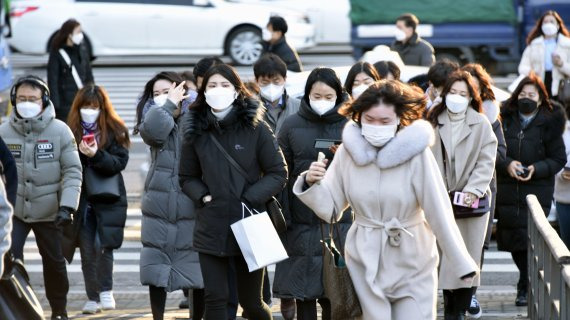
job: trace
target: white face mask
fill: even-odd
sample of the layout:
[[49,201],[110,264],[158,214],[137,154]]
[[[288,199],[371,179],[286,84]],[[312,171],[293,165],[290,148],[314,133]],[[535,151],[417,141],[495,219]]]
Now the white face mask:
[[548,22],[542,24],[541,28],[543,32],[546,36],[552,36],[558,33],[558,29],[557,25],[553,23]]
[[271,40],[272,38],[272,32],[268,31],[270,30],[264,29],[262,31],[262,39],[263,41],[267,41],[267,42]]
[[352,95],[353,99],[357,99],[362,93],[368,89],[369,85],[363,84],[360,85],[352,88]]
[[283,95],[285,86],[283,85],[278,86],[280,85],[269,84],[260,88],[260,92],[262,97],[272,102],[276,101]]
[[385,125],[373,125],[362,123],[362,129],[361,133],[366,140],[372,145],[376,147],[381,147],[388,143],[395,135],[399,124]]
[[168,95],[166,94],[162,94],[158,96],[155,96],[153,99],[155,105],[160,107],[164,105],[166,102],[168,98]]
[[83,42],[84,37],[83,33],[76,33],[78,34],[73,34],[71,38],[72,42],[77,45],[81,44],[82,40]]
[[327,100],[310,100],[310,105],[313,110],[318,114],[321,116],[330,110],[333,109],[336,103],[336,97],[335,100],[331,101]]
[[100,109],[81,108],[80,111],[81,120],[86,123],[92,124],[96,122],[98,118],[100,113]]
[[21,102],[16,104],[16,109],[19,115],[23,118],[27,119],[35,117],[42,111],[42,106],[36,103],[35,103],[27,101],[25,102]]
[[456,94],[447,94],[446,97],[446,105],[449,111],[453,113],[460,113],[464,112],[467,108],[469,104],[470,100],[460,95]]
[[226,109],[232,105],[234,101],[237,97],[237,93],[234,88],[229,88],[217,87],[209,89],[205,92],[206,101],[210,107],[218,111],[221,111]]
[[397,41],[402,41],[406,39],[406,35],[404,31],[398,28],[395,29],[394,35]]

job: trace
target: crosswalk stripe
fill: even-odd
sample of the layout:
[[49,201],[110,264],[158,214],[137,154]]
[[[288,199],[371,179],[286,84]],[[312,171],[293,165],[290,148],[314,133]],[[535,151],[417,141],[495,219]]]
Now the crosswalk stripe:
[[[113,268],[113,273],[139,273],[139,263],[136,264],[115,264]],[[28,273],[43,273],[43,266],[40,264],[25,264],[25,267]],[[82,265],[74,263],[67,266],[67,273],[82,273],[81,266]]]
[[[113,256],[115,261],[134,260],[138,261],[140,258],[140,253],[136,252],[114,252]],[[25,262],[27,263],[31,261],[41,261],[41,255],[37,252],[25,252],[24,255]],[[81,257],[79,252],[76,251],[74,255],[73,261],[81,261]]]

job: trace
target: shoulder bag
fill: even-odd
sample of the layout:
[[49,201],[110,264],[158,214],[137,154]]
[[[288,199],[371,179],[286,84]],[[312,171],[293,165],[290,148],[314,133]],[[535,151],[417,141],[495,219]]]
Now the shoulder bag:
[[560,80],[558,90],[558,100],[566,105],[570,104],[570,81],[569,77],[564,79]]
[[7,320],[18,320],[23,319],[30,320],[44,320],[42,307],[31,286],[28,275],[22,261],[18,259],[14,259],[9,251],[4,257],[5,269],[4,273],[0,279],[0,319]]
[[60,54],[70,69],[75,82],[78,89],[82,89],[83,87],[83,83],[78,73],[69,56],[66,51],[62,48],[58,50]]
[[119,177],[119,173],[110,176],[106,176],[99,173],[93,168],[87,165],[84,169],[84,184],[88,201],[93,202],[114,202],[120,199],[121,194],[119,186],[120,182]]
[[[286,231],[286,223],[282,212],[282,208],[279,202],[275,197],[271,197],[271,199],[265,203],[266,209],[271,220],[275,228],[278,233],[282,233]],[[228,153],[213,134],[209,133],[210,138],[214,144],[224,156],[233,167],[245,178],[247,182],[251,184],[255,182],[250,181],[247,173]]]
[[[479,198],[479,204],[477,208],[466,207],[458,205],[455,205],[453,200],[455,195],[455,191],[449,191],[449,196],[455,218],[457,219],[479,217],[490,211],[490,203],[489,198],[486,194],[481,198]],[[441,144],[442,154],[444,170],[444,180],[446,183],[446,188],[449,188],[447,181],[447,169],[446,150],[442,140],[440,138]]]
[[[334,212],[330,222],[328,237],[326,237],[323,228],[323,222],[320,223],[321,231],[321,244],[323,248],[323,284],[325,296],[330,300],[332,320],[342,320],[358,318],[362,315],[362,309],[351,278],[342,254],[335,245],[334,241],[333,230],[335,230],[340,243],[341,235],[336,222]],[[341,241],[340,246],[341,250],[343,249]]]

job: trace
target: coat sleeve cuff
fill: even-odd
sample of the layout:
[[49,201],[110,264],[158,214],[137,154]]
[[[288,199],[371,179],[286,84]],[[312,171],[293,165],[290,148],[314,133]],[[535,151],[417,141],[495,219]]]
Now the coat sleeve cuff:
[[325,221],[330,221],[335,208],[334,202],[329,191],[322,183],[320,184],[315,183],[307,189],[305,189],[305,180],[306,172],[303,172],[297,179],[293,187],[293,193],[306,205],[316,213],[319,217]]

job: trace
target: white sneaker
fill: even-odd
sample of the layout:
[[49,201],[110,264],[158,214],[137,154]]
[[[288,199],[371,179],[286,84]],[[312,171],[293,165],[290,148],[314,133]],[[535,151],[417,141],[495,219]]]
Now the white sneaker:
[[475,295],[473,295],[472,298],[470,306],[467,311],[467,316],[470,318],[474,319],[478,319],[481,317],[482,313],[482,309]]
[[87,301],[84,306],[82,310],[82,313],[85,314],[95,314],[99,312],[101,312],[101,308],[99,304],[95,301]]
[[112,291],[104,291],[100,293],[100,297],[101,305],[103,310],[114,310],[116,307],[115,299],[114,299]]

